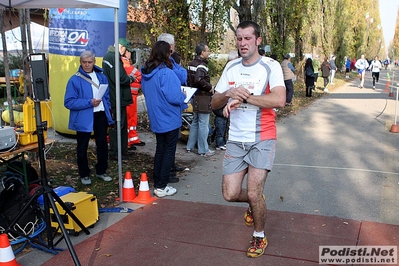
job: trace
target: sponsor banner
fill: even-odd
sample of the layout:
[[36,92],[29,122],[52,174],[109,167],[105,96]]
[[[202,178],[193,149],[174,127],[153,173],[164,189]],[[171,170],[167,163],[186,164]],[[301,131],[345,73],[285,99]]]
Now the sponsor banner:
[[397,246],[319,246],[319,264],[348,264],[355,265],[362,264],[360,265],[384,264],[384,265],[388,264],[396,265],[398,264],[397,259]]
[[[85,50],[92,50],[97,56],[104,56],[109,46],[114,44],[114,9],[110,8],[93,8],[89,9],[79,8],[52,8],[49,15],[51,18],[49,25],[49,53],[73,56],[79,56]],[[121,7],[118,11],[119,16],[119,37],[126,37],[127,13],[127,4],[126,0],[120,0],[126,4],[124,6],[121,2]]]
[[[58,133],[69,134],[75,134],[77,133],[68,129],[69,111],[64,106],[64,98],[66,85],[70,77],[76,73],[80,65],[79,60],[81,53],[86,50],[90,50],[94,52],[96,56],[96,65],[102,67],[102,58],[106,53],[110,45],[114,45],[114,8],[93,8],[89,9],[81,8],[52,8],[49,12],[50,21],[49,30],[49,85],[52,104],[58,108],[53,108],[54,120],[54,128]],[[127,5],[127,0],[120,0],[120,9],[118,10],[119,20],[119,37],[126,37]]]

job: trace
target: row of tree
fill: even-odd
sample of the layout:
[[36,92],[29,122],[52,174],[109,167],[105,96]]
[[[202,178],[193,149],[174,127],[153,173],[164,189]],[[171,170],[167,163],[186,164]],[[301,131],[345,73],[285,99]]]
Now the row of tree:
[[[237,23],[246,20],[253,20],[261,26],[264,45],[270,45],[271,53],[277,55],[280,61],[285,53],[290,52],[295,53],[297,60],[301,60],[304,54],[318,55],[322,58],[333,54],[337,56],[337,64],[343,64],[344,57],[359,58],[362,53],[370,59],[377,55],[382,59],[387,57],[380,18],[379,0],[213,0],[178,0],[174,1],[166,0],[151,1],[145,0],[131,1],[131,8],[132,20],[138,22],[131,25],[128,29],[128,36],[139,37],[150,46],[161,32],[168,32],[175,35],[178,48],[184,59],[191,60],[195,45],[200,42],[206,42],[212,51],[225,53],[234,48],[234,30]],[[388,50],[393,53],[399,50],[399,37]]]

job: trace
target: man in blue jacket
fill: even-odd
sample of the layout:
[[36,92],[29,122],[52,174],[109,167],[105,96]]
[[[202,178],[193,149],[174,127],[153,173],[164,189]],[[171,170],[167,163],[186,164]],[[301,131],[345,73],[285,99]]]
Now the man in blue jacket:
[[[87,151],[91,133],[94,131],[97,155],[96,176],[107,182],[113,180],[106,172],[108,165],[108,155],[107,132],[108,126],[114,124],[110,110],[111,109],[107,76],[102,73],[102,69],[95,65],[95,55],[90,51],[84,51],[80,57],[80,66],[77,73],[70,78],[67,84],[64,100],[64,105],[70,112],[68,129],[76,131],[77,141],[77,161],[78,169],[82,184],[87,185],[91,185],[90,173],[90,169],[88,165]],[[98,94],[100,90],[100,85],[107,84],[105,92],[102,96]]]

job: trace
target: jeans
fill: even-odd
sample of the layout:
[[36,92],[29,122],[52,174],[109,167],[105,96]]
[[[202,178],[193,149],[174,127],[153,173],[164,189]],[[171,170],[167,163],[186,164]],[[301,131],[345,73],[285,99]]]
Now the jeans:
[[224,117],[215,116],[214,122],[215,128],[215,137],[216,147],[224,146],[226,143],[226,137],[227,123],[228,119]]
[[205,154],[209,149],[208,141],[207,141],[209,134],[209,122],[210,114],[208,113],[202,113],[194,112],[193,121],[191,125],[190,130],[189,138],[187,144],[187,150],[194,150],[196,143],[198,147],[198,153],[201,154]]
[[293,96],[294,92],[294,88],[293,83],[291,79],[287,80],[284,80],[284,81],[286,88],[286,103],[291,103]]
[[330,81],[330,83],[333,83],[336,71],[337,70],[331,70]]
[[161,133],[155,133],[156,137],[156,150],[154,160],[154,172],[153,170],[154,187],[164,189],[169,182],[170,171],[174,164],[176,150],[179,134],[180,129],[178,128],[169,132]]
[[324,81],[324,88],[328,88],[327,87],[329,81],[329,77],[327,76],[328,77],[323,77]]
[[[97,162],[95,166],[96,170],[96,174],[105,174],[108,167],[108,152],[107,133],[108,123],[107,118],[104,111],[103,111],[93,113],[94,119],[93,129],[96,147]],[[77,144],[77,161],[79,176],[82,178],[89,177],[90,173],[90,169],[88,165],[88,160],[87,153],[89,141],[91,136],[91,132],[76,132]]]

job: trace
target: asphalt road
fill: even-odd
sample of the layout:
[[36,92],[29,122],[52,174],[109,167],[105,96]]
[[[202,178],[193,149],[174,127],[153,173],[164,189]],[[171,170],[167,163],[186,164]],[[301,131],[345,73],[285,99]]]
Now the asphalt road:
[[[399,133],[390,132],[391,126],[396,120],[396,90],[399,71],[395,69],[391,75],[392,94],[384,90],[387,80],[387,71],[383,70],[376,90],[372,90],[371,73],[366,73],[365,89],[358,89],[358,80],[354,80],[317,100],[310,106],[293,115],[282,119],[277,122],[278,137],[277,152],[273,169],[268,176],[264,191],[267,197],[267,207],[271,210],[339,217],[361,221],[365,220],[399,225],[399,166],[397,162],[399,146]],[[195,166],[179,174],[180,182],[172,185],[179,190],[174,196],[168,199],[236,206],[247,206],[241,203],[228,203],[222,197],[221,191],[223,151],[218,151],[215,156],[204,158],[192,153],[185,153],[185,142],[179,142],[176,155],[176,162],[182,166],[190,164]],[[39,265],[54,255],[32,248],[31,252],[18,256],[18,262],[24,265]],[[90,231],[92,236],[123,218],[127,214],[115,213],[101,213],[99,222]],[[154,155],[155,139],[152,133],[140,133],[141,140],[146,142],[146,146],[137,148]],[[89,237],[82,233],[77,237],[70,237],[74,245]],[[135,209],[142,205],[123,202],[123,206]],[[144,102],[139,102],[139,109],[145,107]],[[58,247],[65,247],[64,241]]]

